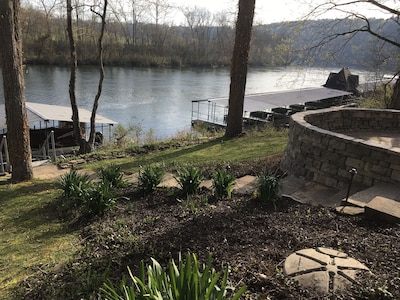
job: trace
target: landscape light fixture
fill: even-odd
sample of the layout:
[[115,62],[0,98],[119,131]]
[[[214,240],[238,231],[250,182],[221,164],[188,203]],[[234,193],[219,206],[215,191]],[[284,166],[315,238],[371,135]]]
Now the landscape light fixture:
[[357,173],[357,169],[355,168],[353,168],[349,170],[350,176],[350,180],[348,188],[345,202],[347,203],[348,201],[349,196],[352,183],[354,175],[358,174]]

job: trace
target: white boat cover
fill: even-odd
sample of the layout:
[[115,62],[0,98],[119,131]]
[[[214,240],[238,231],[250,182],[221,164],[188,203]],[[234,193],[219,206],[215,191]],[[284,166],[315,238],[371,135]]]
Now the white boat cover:
[[[64,106],[45,104],[40,103],[26,102],[26,107],[27,111],[28,121],[30,125],[34,123],[40,122],[61,121],[72,122],[72,110],[70,106]],[[7,128],[6,124],[5,105],[1,103],[0,108],[0,133]],[[90,123],[91,112],[85,109],[79,108],[79,118],[80,122],[85,123]],[[96,124],[106,124],[113,125],[118,123],[110,119],[104,117],[96,113]]]

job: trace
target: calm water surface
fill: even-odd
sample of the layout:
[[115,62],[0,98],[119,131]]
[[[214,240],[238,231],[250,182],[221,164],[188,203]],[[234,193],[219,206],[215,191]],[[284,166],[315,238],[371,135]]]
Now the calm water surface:
[[[102,95],[100,99],[98,113],[118,122],[124,126],[139,125],[146,131],[152,129],[157,137],[164,138],[172,136],[178,132],[190,128],[191,120],[192,100],[196,100],[228,96],[230,79],[228,69],[201,70],[197,69],[142,69],[118,67],[108,67],[106,71]],[[309,87],[316,87],[324,84],[330,72],[337,72],[341,70],[282,68],[264,68],[260,69],[250,69],[248,75],[246,93],[249,94]],[[70,73],[67,67],[29,66],[25,75],[26,95],[26,101],[69,106],[68,86]],[[77,75],[77,82],[76,93],[79,107],[90,110],[97,90],[98,80],[98,71],[96,67],[79,67]],[[0,85],[0,103],[4,103],[2,85]],[[360,74],[352,70],[352,74]]]

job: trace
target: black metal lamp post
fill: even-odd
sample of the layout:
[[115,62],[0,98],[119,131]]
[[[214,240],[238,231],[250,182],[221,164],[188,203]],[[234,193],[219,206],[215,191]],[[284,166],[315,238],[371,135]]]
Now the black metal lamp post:
[[357,173],[357,172],[356,168],[352,168],[349,172],[351,177],[350,176],[350,180],[347,193],[345,202],[347,203],[348,201],[349,196],[350,192],[353,179],[354,175],[358,174]]

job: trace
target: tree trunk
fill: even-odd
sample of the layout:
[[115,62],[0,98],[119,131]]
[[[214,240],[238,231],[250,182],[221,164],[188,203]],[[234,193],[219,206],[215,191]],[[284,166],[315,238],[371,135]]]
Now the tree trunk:
[[90,133],[87,145],[86,152],[91,152],[93,148],[94,141],[96,129],[95,126],[95,120],[98,107],[98,103],[101,95],[104,77],[103,51],[103,47],[102,43],[105,29],[106,21],[106,16],[108,1],[104,0],[103,10],[102,14],[98,14],[101,19],[101,29],[100,34],[98,40],[99,70],[100,76],[99,78],[98,89],[93,105],[90,122]]
[[400,78],[398,79],[397,79],[393,87],[393,92],[390,103],[388,108],[392,109],[396,109],[400,110]]
[[26,111],[24,89],[23,64],[22,44],[19,20],[20,0],[0,0],[0,50],[3,80],[7,129],[7,140],[9,148],[9,155],[12,168],[12,181],[18,181],[29,180],[33,178],[33,173],[31,159],[31,153],[29,131],[29,126]]
[[78,107],[76,99],[75,90],[76,78],[77,60],[76,47],[73,33],[72,22],[72,7],[71,0],[67,0],[67,29],[69,41],[70,51],[70,71],[69,92],[72,114],[73,128],[74,136],[79,146],[79,153],[86,153],[86,141],[82,132],[79,120],[79,114]]
[[255,0],[239,0],[239,8],[236,26],[235,42],[233,52],[231,64],[231,78],[229,100],[229,106],[227,120],[227,126],[225,136],[229,138],[240,135],[242,131],[243,115],[244,100],[246,84],[248,63],[252,27],[254,15],[255,4]]

